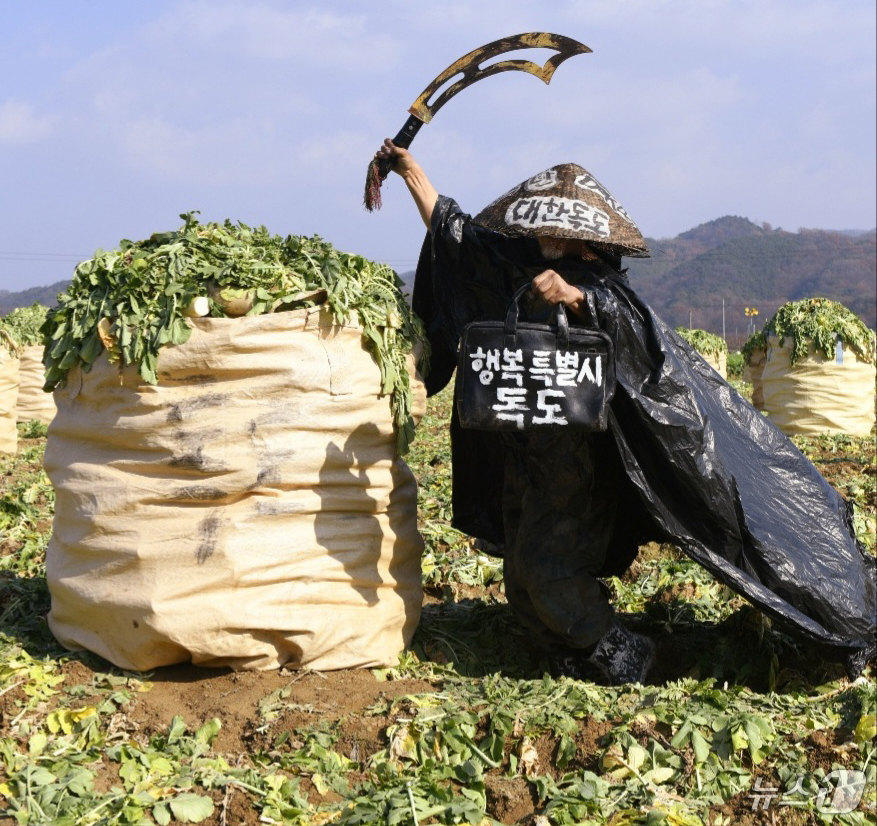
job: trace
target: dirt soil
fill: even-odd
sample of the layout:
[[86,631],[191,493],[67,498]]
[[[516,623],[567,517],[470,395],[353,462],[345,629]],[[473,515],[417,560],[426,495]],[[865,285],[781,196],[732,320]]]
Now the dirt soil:
[[[258,672],[200,668],[189,663],[157,669],[144,677],[152,687],[134,695],[120,716],[120,724],[133,738],[144,740],[167,729],[174,715],[181,716],[191,731],[217,716],[223,725],[212,747],[233,763],[243,755],[261,753],[269,758],[280,736],[287,734],[289,746],[296,746],[297,731],[332,723],[338,735],[335,751],[359,763],[388,745],[385,732],[394,721],[387,713],[392,701],[405,695],[435,692],[437,687],[427,681],[412,679],[379,681],[370,670],[323,672],[278,670]],[[538,824],[539,806],[532,787],[522,776],[509,777],[504,769],[491,771],[485,776],[489,814],[503,824]],[[233,787],[214,793],[215,811],[206,826],[256,826],[259,815],[247,793]],[[612,729],[612,723],[584,719],[576,736],[576,752],[565,771],[597,770],[602,738]],[[810,823],[806,820],[765,819],[751,809],[752,799],[743,793],[716,810],[732,816],[732,823],[757,825],[771,823]],[[546,733],[532,743],[532,773],[562,776],[556,765],[558,738]],[[101,671],[78,659],[64,663],[65,686],[89,686]],[[816,732],[807,744],[816,765],[830,766],[834,751],[822,732]],[[291,692],[272,706],[275,712],[267,723],[261,705],[274,691],[289,688]],[[13,715],[15,690],[1,698],[0,725]],[[317,792],[304,777],[301,788],[314,804],[321,801]],[[107,788],[118,782],[114,767],[109,765],[105,779]],[[662,677],[676,679],[672,666],[667,663]],[[324,799],[334,799],[331,790]]]
[[[152,735],[166,731],[173,717],[179,714],[191,731],[217,716],[223,725],[212,746],[234,765],[236,756],[262,751],[269,754],[279,734],[339,722],[339,737],[334,750],[357,762],[387,746],[384,733],[392,721],[380,708],[388,709],[393,700],[404,695],[430,693],[437,689],[427,681],[408,679],[380,681],[368,670],[325,672],[276,670],[259,672],[201,668],[187,663],[158,669],[143,677],[152,685],[149,690],[133,695],[118,723],[131,735],[144,741]],[[245,792],[233,788],[215,795],[215,817],[203,822],[207,826],[247,826],[259,823],[259,814]],[[66,687],[92,685],[94,677],[104,672],[75,659],[63,665]],[[0,728],[6,725],[19,710],[14,701],[25,699],[13,689],[0,698]],[[279,712],[266,724],[259,706],[272,692],[289,687],[291,692],[274,706]],[[110,766],[104,779],[107,788],[118,782],[114,766]],[[316,804],[320,800],[316,792],[306,780],[301,786]],[[83,697],[83,704],[96,698]]]
[[[353,753],[360,742],[373,752],[383,747],[378,729],[387,726],[387,718],[379,716],[362,716],[365,710],[404,695],[433,692],[435,688],[429,682],[407,679],[378,681],[368,669],[333,672],[247,671],[236,672],[225,669],[209,669],[186,664],[155,669],[150,676],[151,690],[135,695],[124,711],[131,728],[147,736],[166,730],[172,718],[179,714],[191,730],[216,717],[222,719],[222,728],[213,744],[214,750],[227,754],[246,753],[273,740],[271,733],[318,725],[324,721],[345,720],[342,742],[346,741]],[[259,704],[273,692],[288,686],[292,691],[278,704],[295,710],[281,713],[269,726],[261,725]],[[64,667],[70,684],[88,685],[95,672],[80,662],[71,662]],[[346,753],[354,760],[365,756]]]
[[[395,721],[388,713],[392,701],[405,695],[435,692],[436,685],[417,679],[378,680],[370,670],[328,672],[294,671],[236,672],[183,664],[159,669],[143,677],[151,683],[149,690],[135,694],[119,716],[119,727],[141,742],[167,729],[175,714],[182,717],[190,731],[217,716],[223,725],[212,747],[234,765],[245,755],[261,754],[270,759],[282,734],[288,736],[286,748],[301,746],[299,731],[331,724],[338,736],[334,750],[358,763],[388,746],[386,730]],[[505,769],[491,770],[485,777],[489,814],[503,824],[544,824],[532,786],[521,776],[509,777]],[[736,823],[751,825],[816,823],[811,814],[792,810],[752,811],[752,797],[744,792],[716,809]],[[214,792],[215,811],[205,826],[256,826],[260,815],[249,795],[237,787]],[[576,752],[565,771],[597,770],[602,748],[601,740],[613,724],[584,718],[575,738]],[[656,681],[678,678],[680,671],[691,667],[693,658],[682,653],[691,646],[709,645],[711,633],[702,638],[665,640],[663,663]],[[559,777],[564,773],[556,767],[558,738],[545,733],[531,743],[532,773]],[[827,733],[816,731],[805,744],[812,768],[829,768],[838,755]],[[78,659],[64,663],[65,687],[90,686],[102,670]],[[15,689],[0,698],[0,727],[6,726],[17,711]],[[289,688],[289,694],[272,705],[273,713],[266,723],[264,702],[274,691]],[[98,780],[106,789],[119,782],[114,764]],[[300,787],[314,804],[322,798],[305,777]],[[777,778],[766,776],[762,785],[776,785]],[[330,790],[322,800],[336,799]],[[354,786],[359,779],[353,774],[349,779]]]
[[813,453],[810,458],[819,471],[826,479],[841,495],[846,497],[850,495],[849,480],[859,477],[870,479],[870,484],[864,497],[864,504],[871,508],[877,506],[877,488],[874,484],[874,477],[877,477],[877,464],[874,460],[873,454],[859,458],[839,455],[833,452],[826,450]]

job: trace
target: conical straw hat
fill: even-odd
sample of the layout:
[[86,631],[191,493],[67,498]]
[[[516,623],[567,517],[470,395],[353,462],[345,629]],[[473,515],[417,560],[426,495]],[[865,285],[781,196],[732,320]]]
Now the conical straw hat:
[[576,164],[568,163],[552,167],[530,178],[497,199],[475,216],[474,223],[507,235],[526,236],[544,236],[579,239],[631,257],[649,257],[649,250],[641,233],[622,206],[589,172]]

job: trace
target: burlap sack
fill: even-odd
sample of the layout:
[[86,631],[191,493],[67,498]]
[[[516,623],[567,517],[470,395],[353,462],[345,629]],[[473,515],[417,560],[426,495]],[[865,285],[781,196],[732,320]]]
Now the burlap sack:
[[22,348],[20,359],[20,384],[17,405],[17,420],[20,422],[36,420],[49,424],[55,415],[55,403],[52,395],[43,391],[43,387],[45,383],[45,374],[42,362],[43,349],[42,345],[35,345]]
[[721,352],[717,355],[713,353],[707,354],[701,354],[706,361],[722,378],[727,379],[727,355],[725,352]]
[[17,450],[16,408],[19,385],[19,359],[0,340],[0,453],[15,454]]
[[787,434],[816,435],[826,433],[868,436],[875,422],[875,365],[859,360],[853,350],[844,346],[833,360],[811,350],[807,357],[791,366],[790,359],[792,343],[788,338],[781,347],[777,337],[769,336],[766,362],[762,374],[764,407],[773,422]]
[[[62,645],[93,651],[122,668],[142,670],[187,660],[203,665],[253,669],[306,666],[319,670],[393,665],[411,637],[420,616],[422,541],[416,527],[416,481],[397,453],[388,396],[379,396],[379,371],[363,345],[359,327],[332,327],[328,315],[317,309],[245,318],[192,320],[194,331],[187,344],[160,350],[158,386],[143,385],[131,369],[121,373],[102,356],[89,373],[75,372],[55,394],[58,411],[50,427],[44,465],[57,494],[53,536],[47,551],[47,577],[52,599],[49,626]],[[416,381],[416,418],[423,414],[426,394]]]
[[764,410],[764,399],[762,381],[762,375],[767,356],[765,350],[753,350],[750,356],[750,363],[744,367],[743,376],[743,380],[752,385],[752,402],[753,406],[760,410]]

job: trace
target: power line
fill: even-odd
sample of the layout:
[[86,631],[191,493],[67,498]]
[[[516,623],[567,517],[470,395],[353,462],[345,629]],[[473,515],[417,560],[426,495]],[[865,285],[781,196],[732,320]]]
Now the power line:
[[[81,254],[40,252],[26,252],[0,251],[0,260],[72,260],[79,261],[86,260],[94,256],[90,255]],[[413,265],[417,264],[417,259],[391,259],[379,258],[385,263],[391,263]]]
[[78,256],[71,254],[45,253],[12,253],[0,252],[0,261],[37,262],[53,262],[57,263],[74,262],[85,260],[91,256]]

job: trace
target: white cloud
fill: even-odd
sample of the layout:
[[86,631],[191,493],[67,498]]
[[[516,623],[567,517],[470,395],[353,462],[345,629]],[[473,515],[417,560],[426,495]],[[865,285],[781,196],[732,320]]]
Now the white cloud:
[[381,88],[369,78],[384,77],[403,50],[401,40],[376,31],[366,14],[347,14],[307,4],[184,1],[171,4],[161,16],[126,33],[126,37],[80,60],[67,74],[66,83],[81,103],[70,114],[70,121],[79,134],[104,147],[106,161],[135,166],[139,172],[190,182],[220,185],[281,183],[290,179],[292,169],[301,168],[302,159],[294,157],[295,146],[304,142],[309,153],[318,140],[352,123],[364,128],[366,139]]
[[31,143],[47,137],[51,132],[57,120],[54,116],[42,116],[35,113],[34,109],[30,104],[13,100],[8,100],[0,105],[0,144],[19,145]]
[[636,38],[647,38],[658,44],[682,43],[709,48],[717,47],[737,54],[741,62],[747,60],[751,49],[767,48],[777,54],[799,49],[805,40],[818,47],[812,54],[817,55],[831,43],[845,36],[849,46],[854,48],[848,33],[864,28],[874,30],[874,8],[870,3],[845,0],[730,0],[593,0],[587,3],[566,3],[565,8],[570,22],[598,31],[608,29],[629,33]]
[[166,120],[159,116],[152,115],[137,118],[123,125],[116,124],[117,137],[131,167],[141,175],[156,176],[170,182],[217,186],[252,185],[267,185],[283,177],[278,171],[282,155],[279,149],[275,125],[270,119],[230,119],[220,124],[208,124],[191,127]]
[[154,42],[179,42],[187,48],[219,50],[256,59],[300,63],[312,60],[312,70],[318,74],[324,67],[337,65],[356,66],[362,71],[378,61],[385,67],[398,51],[398,41],[379,32],[369,31],[367,14],[343,14],[321,7],[259,2],[235,2],[231,0],[188,0],[179,4],[147,29],[147,36]]

